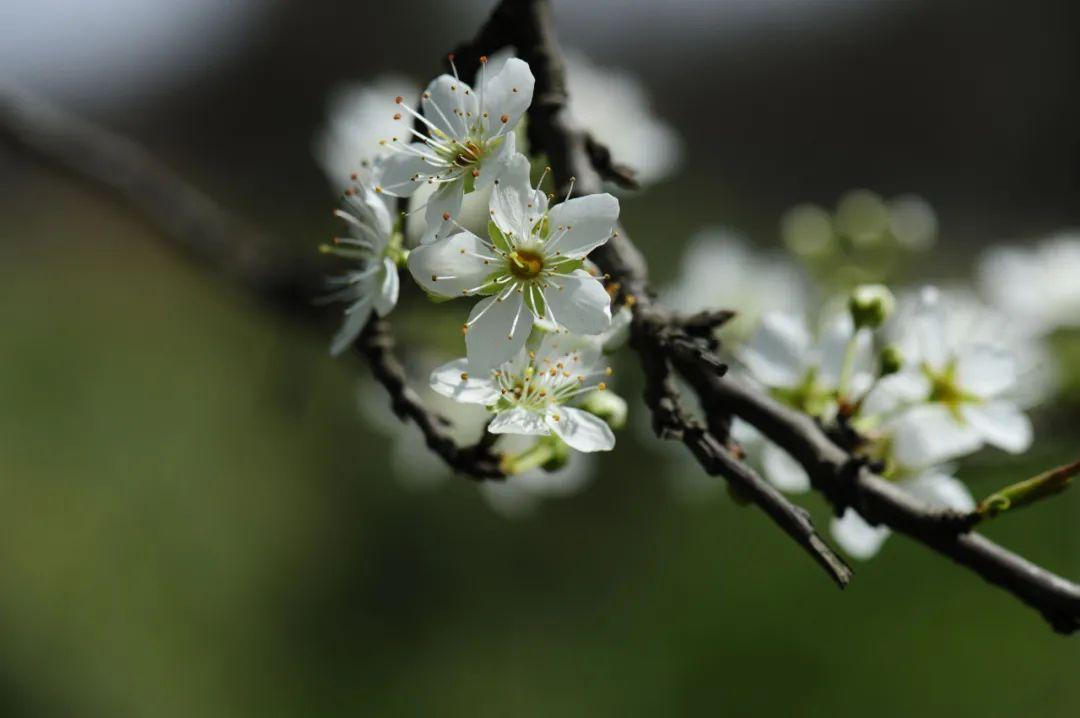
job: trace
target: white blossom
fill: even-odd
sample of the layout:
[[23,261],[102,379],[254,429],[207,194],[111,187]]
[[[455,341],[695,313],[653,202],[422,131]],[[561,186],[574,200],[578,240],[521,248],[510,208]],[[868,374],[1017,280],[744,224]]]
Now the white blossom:
[[[357,176],[356,185],[345,192],[342,208],[336,209],[334,214],[346,224],[347,235],[333,238],[334,245],[324,249],[336,255],[358,262],[358,268],[328,280],[333,290],[323,301],[346,301],[345,320],[331,343],[331,354],[338,355],[352,344],[366,325],[373,311],[380,317],[386,317],[397,303],[399,290],[398,268],[395,259],[400,250],[400,240],[395,236],[389,208],[383,198],[373,191],[370,185]],[[377,165],[366,180],[376,182],[380,169]]]
[[1080,327],[1080,231],[1062,232],[1032,247],[1001,247],[990,249],[980,259],[978,270],[980,289],[994,306],[1026,323],[1033,332],[1048,333],[1059,327]]
[[735,418],[732,423],[731,436],[736,441],[746,454],[746,459],[760,468],[763,476],[778,489],[787,493],[805,493],[811,489],[810,479],[804,468],[784,450],[764,437],[756,428],[741,419]]
[[609,149],[615,162],[626,165],[634,170],[634,178],[642,185],[652,184],[671,174],[681,163],[683,151],[682,141],[672,127],[659,118],[652,110],[645,89],[635,77],[621,71],[599,66],[581,53],[568,51],[565,58],[569,113],[587,130]]
[[610,368],[603,366],[600,348],[596,341],[561,333],[544,334],[536,349],[523,348],[515,358],[490,371],[470,373],[466,358],[453,361],[435,370],[431,377],[431,386],[436,392],[462,402],[487,406],[495,415],[488,427],[489,432],[534,436],[555,435],[572,448],[582,452],[605,451],[613,448],[615,440],[611,428],[601,419],[572,405],[588,392],[606,390],[605,380],[611,373]]
[[440,297],[486,296],[476,304],[464,326],[468,359],[472,372],[483,373],[515,356],[524,345],[535,320],[545,320],[579,335],[604,333],[611,323],[610,297],[600,281],[581,268],[586,255],[609,240],[620,209],[617,200],[608,193],[570,199],[549,208],[547,196],[530,185],[528,159],[517,154],[491,196],[491,239],[483,239],[465,230],[413,250],[407,264],[416,281],[428,292]]
[[316,134],[313,152],[335,193],[354,183],[354,175],[367,171],[375,162],[388,156],[391,151],[379,142],[401,131],[401,121],[393,118],[400,110],[394,99],[400,95],[409,107],[416,106],[417,94],[414,83],[407,78],[396,75],[382,75],[369,82],[352,82],[335,88],[328,101],[326,125]]
[[1007,346],[975,339],[959,325],[936,289],[926,287],[915,307],[898,315],[893,330],[894,338],[904,355],[906,367],[900,372],[882,379],[867,398],[863,408],[865,415],[886,415],[883,430],[888,434],[891,457],[901,466],[915,468],[931,466],[973,452],[987,443],[1015,454],[1025,451],[1032,442],[1032,428],[1029,420],[1009,394],[1014,389],[1019,377],[1017,359]]
[[422,113],[416,112],[399,97],[397,119],[409,115],[423,125],[424,133],[411,128],[412,119],[405,120],[396,134],[382,142],[394,152],[387,160],[387,170],[377,190],[394,196],[409,197],[424,183],[435,188],[426,205],[425,217],[427,228],[423,243],[446,236],[453,226],[450,220],[458,215],[464,193],[490,186],[501,174],[515,153],[515,128],[532,101],[534,78],[526,62],[512,58],[488,77],[485,57],[481,63],[477,91],[454,75],[442,75],[431,82],[421,96]]
[[803,312],[810,294],[807,280],[797,265],[781,254],[754,251],[739,235],[723,227],[704,229],[691,238],[684,253],[676,280],[661,292],[661,301],[668,307],[685,313],[726,308],[737,310],[738,314],[722,328],[722,337],[729,346],[746,338],[753,331],[763,314],[770,312]]
[[874,378],[871,333],[865,329],[856,331],[850,314],[843,312],[832,314],[823,324],[818,336],[814,336],[804,320],[793,315],[771,312],[764,316],[758,329],[752,337],[735,351],[736,356],[754,379],[765,386],[786,403],[814,416],[826,416],[835,410],[837,399],[862,395],[870,386]]

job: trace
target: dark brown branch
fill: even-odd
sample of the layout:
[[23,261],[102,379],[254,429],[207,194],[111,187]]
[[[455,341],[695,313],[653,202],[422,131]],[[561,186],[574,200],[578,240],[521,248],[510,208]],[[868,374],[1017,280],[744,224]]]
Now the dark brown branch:
[[786,450],[806,468],[814,485],[839,508],[850,504],[869,522],[890,527],[967,567],[991,583],[1005,589],[1042,614],[1055,630],[1068,634],[1080,629],[1080,586],[1040,567],[976,533],[962,530],[969,522],[967,515],[931,509],[909,494],[862,466],[851,472],[851,456],[831,441],[810,418],[738,383],[714,377],[693,361],[682,361],[679,368],[698,392],[705,406],[731,411],[755,426],[768,438]]
[[[653,430],[659,438],[682,441],[709,475],[723,477],[737,494],[749,500],[761,509],[818,563],[842,589],[848,584],[852,576],[851,568],[835,553],[818,533],[807,511],[793,504],[776,489],[747,465],[735,459],[710,427],[706,429],[685,414],[664,347],[656,345],[646,346],[641,344],[661,335],[663,326],[635,331],[633,342],[640,355],[646,383],[645,400],[652,413]],[[637,322],[650,321],[639,315]]]
[[194,261],[253,291],[256,295],[290,311],[307,306],[318,288],[318,277],[313,268],[273,256],[274,242],[181,178],[135,142],[64,111],[34,95],[12,87],[0,86],[0,140],[96,187],[102,188],[137,212],[169,238],[172,246]]
[[[621,229],[615,238],[590,256],[621,288],[622,295],[636,307],[633,337],[647,374],[669,361],[692,383],[709,415],[735,414],[755,425],[764,435],[795,457],[807,470],[813,482],[839,510],[850,504],[868,521],[890,526],[979,574],[988,581],[1011,592],[1046,617],[1056,631],[1070,633],[1080,629],[1080,587],[1037,566],[977,534],[966,532],[969,517],[930,509],[863,466],[852,455],[834,444],[811,418],[787,409],[761,393],[751,392],[719,376],[705,354],[686,353],[686,345],[659,337],[660,331],[679,332],[674,320],[655,322],[644,259]],[[513,17],[518,26],[503,28],[503,44],[513,44],[530,65],[536,77],[534,104],[530,112],[530,138],[535,147],[546,153],[558,185],[564,189],[575,176],[577,192],[585,194],[601,191],[600,176],[592,166],[585,134],[574,126],[567,113],[564,75],[547,0],[503,0],[481,37],[499,36],[491,27],[501,17]]]
[[355,346],[357,352],[367,360],[376,378],[388,391],[392,399],[392,408],[400,419],[413,421],[422,431],[428,448],[437,454],[453,469],[476,479],[497,479],[505,476],[500,466],[500,458],[492,447],[496,435],[486,432],[480,442],[472,446],[460,447],[446,431],[442,419],[428,410],[408,383],[404,369],[393,352],[394,341],[384,320],[374,319],[369,323]]

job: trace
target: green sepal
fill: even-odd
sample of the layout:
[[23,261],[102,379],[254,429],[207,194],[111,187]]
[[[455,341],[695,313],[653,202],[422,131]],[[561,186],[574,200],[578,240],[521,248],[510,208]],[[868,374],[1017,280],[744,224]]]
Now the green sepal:
[[493,220],[489,220],[488,225],[488,233],[491,240],[495,247],[502,252],[509,253],[512,249],[509,241]]

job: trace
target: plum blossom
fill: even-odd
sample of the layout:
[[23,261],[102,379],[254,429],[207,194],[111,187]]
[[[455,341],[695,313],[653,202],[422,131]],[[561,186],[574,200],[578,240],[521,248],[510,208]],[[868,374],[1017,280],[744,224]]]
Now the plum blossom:
[[722,227],[712,227],[700,231],[691,238],[682,259],[677,280],[661,292],[661,302],[672,309],[688,313],[709,309],[730,308],[739,310],[737,315],[721,328],[721,335],[728,347],[743,340],[752,333],[763,314],[771,312],[793,313],[803,310],[811,294],[806,278],[797,265],[785,256],[773,253],[755,252],[743,238],[733,231]]
[[[356,175],[357,184],[345,192],[343,200],[344,207],[335,210],[334,214],[346,224],[347,235],[334,238],[332,246],[324,246],[324,251],[358,262],[358,268],[327,280],[334,290],[322,300],[346,302],[345,320],[331,342],[331,355],[338,355],[352,344],[366,325],[373,311],[380,317],[387,316],[397,303],[399,291],[397,260],[401,253],[401,237],[395,233],[390,211],[384,199],[374,191],[368,183]],[[369,181],[376,179],[381,168],[376,165],[368,177]]]
[[549,208],[547,196],[529,184],[529,160],[517,154],[492,193],[488,240],[464,230],[413,250],[407,264],[416,281],[428,292],[439,297],[485,296],[473,309],[464,327],[469,365],[474,373],[483,373],[514,357],[523,348],[535,320],[543,320],[577,334],[600,334],[611,325],[610,297],[601,282],[582,268],[585,255],[609,240],[619,213],[619,202],[608,193],[570,199]]
[[537,436],[555,435],[572,448],[583,452],[606,451],[614,447],[615,438],[608,424],[598,417],[575,406],[590,392],[607,390],[605,379],[611,375],[611,368],[603,366],[601,348],[595,340],[562,333],[549,333],[544,335],[536,349],[522,348],[516,357],[493,370],[470,374],[467,359],[452,361],[435,370],[431,377],[431,388],[438,393],[461,402],[486,406],[495,414],[487,429],[492,433]]
[[863,408],[865,415],[884,415],[883,431],[887,433],[891,455],[898,464],[907,467],[927,467],[970,453],[987,443],[1012,453],[1024,452],[1032,442],[1032,427],[1030,421],[1010,395],[1019,380],[1017,360],[1008,347],[971,339],[950,323],[948,308],[935,287],[922,290],[917,306],[904,317],[899,317],[894,331],[895,339],[905,358],[906,368],[881,380],[867,398]]
[[390,149],[380,144],[380,140],[392,136],[401,130],[401,122],[393,117],[400,111],[394,99],[400,95],[409,107],[415,106],[418,98],[414,83],[407,78],[397,75],[382,75],[369,82],[354,82],[335,88],[328,100],[326,124],[316,135],[313,147],[313,153],[335,193],[352,184],[354,174],[366,172],[377,161],[391,155]]
[[[400,97],[396,98],[399,111],[393,116],[399,120],[407,113],[424,126],[426,134],[411,128],[411,120],[402,123],[400,131],[382,143],[394,153],[387,160],[386,172],[375,190],[399,197],[408,197],[425,184],[435,188],[424,210],[427,227],[422,243],[446,236],[453,227],[450,220],[458,215],[465,193],[486,188],[501,174],[515,153],[515,128],[531,103],[534,79],[527,63],[515,58],[508,59],[500,70],[489,77],[485,70],[487,59],[482,57],[477,91],[454,75],[442,75],[431,82],[421,96],[422,113],[415,111]],[[407,142],[409,133],[415,137]]]
[[772,311],[764,316],[757,331],[743,346],[737,348],[735,354],[752,378],[770,389],[775,396],[790,405],[813,416],[826,417],[835,411],[838,400],[860,395],[868,389],[873,381],[872,336],[867,329],[856,330],[853,320],[847,312],[833,314],[824,323],[819,336],[815,338],[803,320],[792,315]]
[[993,305],[1019,318],[1035,332],[1048,333],[1060,327],[1076,327],[1080,325],[1080,230],[1058,234],[1030,248],[1000,247],[989,250],[981,257],[978,269],[980,288]]
[[653,112],[645,89],[637,79],[628,73],[600,66],[579,52],[568,52],[565,57],[569,113],[611,150],[614,160],[634,170],[634,178],[642,185],[652,184],[668,176],[677,169],[682,159],[683,144],[676,131]]

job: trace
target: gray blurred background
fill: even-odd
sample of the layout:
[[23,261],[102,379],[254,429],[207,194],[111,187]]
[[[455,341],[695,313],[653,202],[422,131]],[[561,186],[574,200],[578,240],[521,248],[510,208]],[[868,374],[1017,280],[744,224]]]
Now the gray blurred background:
[[[154,229],[104,194],[0,147],[0,711],[4,716],[474,715],[914,715],[1075,716],[1080,710],[1080,642],[1059,637],[1012,599],[901,538],[893,539],[842,595],[756,510],[737,507],[722,491],[691,504],[673,496],[672,473],[693,471],[626,433],[585,491],[513,521],[491,512],[465,478],[421,492],[394,477],[388,440],[364,418],[362,370],[326,356],[326,327],[299,327],[173,255]],[[658,113],[683,135],[687,157],[681,175],[623,201],[623,215],[661,280],[672,278],[683,242],[700,225],[725,223],[765,246],[777,245],[780,213],[799,201],[830,203],[851,186],[926,196],[938,212],[942,238],[922,277],[967,277],[980,248],[1001,241],[1026,241],[1080,220],[1080,7],[1070,2],[1002,3],[808,0],[623,2],[554,2],[563,41],[604,65],[625,68],[645,81]],[[145,144],[183,175],[285,240],[284,250],[307,258],[330,233],[333,195],[311,155],[334,86],[391,70],[424,79],[438,71],[443,53],[475,32],[491,2],[330,2],[326,0],[6,0],[0,12],[0,73]],[[991,535],[1066,576],[1080,576],[1080,495],[1072,494],[989,527]],[[1021,458],[988,453],[966,463],[962,475],[976,495],[1075,457],[1075,406],[1037,414],[1037,447]],[[628,364],[621,389],[635,395],[638,379]],[[826,523],[825,504],[810,496],[806,504]],[[404,334],[425,331],[422,311]]]

